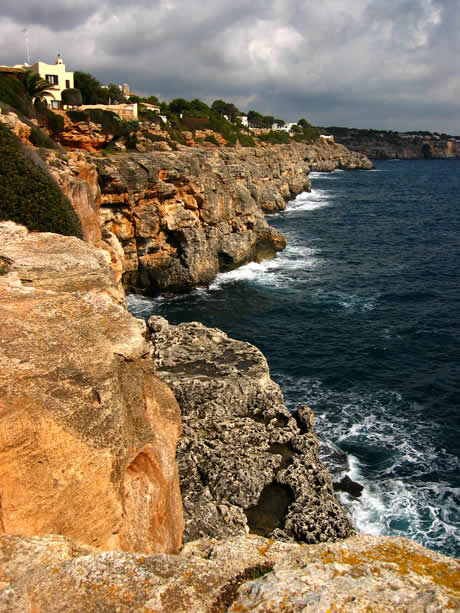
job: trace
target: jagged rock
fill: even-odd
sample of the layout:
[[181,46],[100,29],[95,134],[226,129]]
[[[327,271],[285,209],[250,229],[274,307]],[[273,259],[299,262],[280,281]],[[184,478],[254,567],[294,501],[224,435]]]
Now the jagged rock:
[[178,458],[185,517],[184,540],[188,541],[204,535],[225,536],[244,533],[251,529],[262,534],[308,542],[341,539],[354,533],[353,526],[335,497],[330,477],[318,457],[318,442],[312,426],[311,409],[300,407],[295,419],[286,408],[280,388],[271,378],[265,357],[256,347],[230,338],[220,330],[193,323],[172,326],[162,317],[152,316],[148,325],[152,331],[153,357],[156,373],[174,392],[182,411],[183,431],[178,447]]
[[349,613],[379,612],[384,613],[424,611],[434,613],[456,610],[460,607],[460,563],[405,539],[360,535],[335,544],[305,545],[272,541],[256,536],[231,538],[220,541],[206,539],[188,544],[180,555],[144,555],[121,552],[92,552],[75,542],[52,536],[37,538],[0,536],[1,586],[0,611],[19,613],[26,611],[42,611],[48,613],[85,613],[89,611],[116,611],[120,613],[139,610],[161,613],[206,613],[241,611],[307,613],[338,611]]
[[172,393],[154,374],[144,324],[127,313],[112,271],[108,254],[75,238],[45,233],[31,233],[12,222],[1,222],[0,227],[0,320],[0,533],[29,535],[51,533],[66,535],[102,549],[118,548],[151,552],[175,552],[180,545],[183,520],[175,456],[175,449],[180,430],[180,412]]

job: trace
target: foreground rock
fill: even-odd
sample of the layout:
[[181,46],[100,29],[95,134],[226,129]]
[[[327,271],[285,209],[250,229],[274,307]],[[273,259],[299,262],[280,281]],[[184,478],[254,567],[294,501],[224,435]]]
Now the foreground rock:
[[361,535],[336,544],[302,545],[272,541],[259,537],[230,538],[223,541],[203,540],[188,544],[181,555],[143,555],[119,552],[98,553],[61,537],[0,537],[0,611],[11,613],[37,611],[49,613],[140,610],[159,613],[205,613],[247,611],[274,613],[281,611],[312,613],[335,611],[347,613],[441,612],[458,609],[460,605],[460,563],[401,538],[375,537]]
[[185,517],[184,539],[188,541],[206,535],[219,537],[254,532],[275,538],[290,539],[312,543],[345,538],[355,531],[344,510],[335,497],[330,477],[318,457],[318,442],[312,426],[312,413],[307,407],[300,407],[295,419],[286,408],[279,386],[271,380],[266,359],[258,349],[247,343],[230,339],[221,330],[208,328],[197,322],[172,326],[163,318],[154,316],[148,322],[152,331],[153,357],[156,373],[174,392],[182,410],[183,432],[177,450]]
[[11,222],[1,222],[0,229],[0,408],[0,533],[32,535],[50,533],[62,534],[102,549],[118,548],[151,552],[172,552],[180,548],[183,519],[174,450],[180,430],[180,416],[177,404],[170,390],[154,375],[149,346],[144,338],[145,326],[126,312],[107,252],[94,248],[75,238],[45,233],[31,233]]

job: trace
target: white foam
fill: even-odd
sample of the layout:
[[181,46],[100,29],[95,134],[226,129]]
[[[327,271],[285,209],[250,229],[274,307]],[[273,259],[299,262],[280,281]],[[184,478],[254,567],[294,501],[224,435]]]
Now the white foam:
[[209,290],[214,291],[229,283],[246,282],[256,282],[267,286],[280,287],[284,288],[289,286],[294,282],[298,284],[300,280],[292,278],[292,274],[299,270],[303,270],[307,269],[312,270],[317,268],[322,265],[323,260],[317,256],[318,250],[313,248],[296,246],[295,244],[289,244],[287,248],[282,252],[278,253],[273,259],[265,260],[259,263],[253,262],[234,270],[218,274],[216,278],[209,286]]
[[366,449],[381,452],[383,460],[367,465],[353,454],[348,454],[349,477],[364,486],[361,497],[356,499],[342,492],[339,497],[349,510],[359,531],[376,534],[395,534],[415,539],[425,545],[454,555],[458,549],[458,504],[460,490],[445,482],[433,482],[428,478],[434,473],[441,474],[446,471],[453,475],[460,471],[460,460],[447,450],[437,448],[437,425],[423,419],[424,409],[415,403],[407,403],[400,393],[383,390],[368,393],[350,392],[339,393],[325,387],[321,381],[284,375],[279,377],[275,375],[292,407],[300,403],[311,405],[315,415],[315,428],[320,439],[335,441],[340,449],[346,448],[347,440],[363,447],[363,458],[368,457]]
[[283,214],[287,214],[302,211],[311,211],[325,206],[329,206],[333,200],[332,194],[329,190],[315,189],[310,192],[303,192],[297,196],[294,200],[288,202],[286,208],[283,212]]

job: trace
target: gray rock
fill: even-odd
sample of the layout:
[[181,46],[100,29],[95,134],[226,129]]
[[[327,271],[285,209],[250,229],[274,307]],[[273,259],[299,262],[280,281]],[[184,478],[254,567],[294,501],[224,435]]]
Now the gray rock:
[[186,525],[184,536],[185,541],[205,536],[225,536],[241,534],[249,531],[278,538],[312,543],[344,538],[355,532],[352,523],[335,497],[330,476],[318,458],[318,442],[312,426],[313,418],[309,407],[301,407],[294,418],[287,409],[279,386],[271,379],[266,359],[258,349],[249,343],[233,340],[220,330],[206,327],[196,322],[172,326],[162,317],[152,316],[148,324],[152,334],[154,364],[157,375],[171,387],[182,410],[183,430],[177,452]]

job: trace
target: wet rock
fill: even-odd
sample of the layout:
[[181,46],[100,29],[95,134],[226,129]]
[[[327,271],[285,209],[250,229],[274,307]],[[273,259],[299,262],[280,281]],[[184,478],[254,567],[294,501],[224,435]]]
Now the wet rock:
[[184,539],[188,541],[206,535],[219,537],[246,533],[249,529],[267,536],[313,542],[344,538],[355,531],[343,508],[335,497],[330,477],[318,457],[318,442],[312,426],[313,420],[309,407],[300,407],[296,418],[303,423],[302,431],[286,407],[279,386],[271,379],[266,359],[256,347],[230,338],[220,330],[193,323],[172,326],[162,317],[152,316],[148,324],[152,332],[153,358],[156,374],[171,387],[181,408],[183,423],[183,432],[178,447],[178,458],[185,517]]

